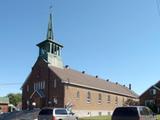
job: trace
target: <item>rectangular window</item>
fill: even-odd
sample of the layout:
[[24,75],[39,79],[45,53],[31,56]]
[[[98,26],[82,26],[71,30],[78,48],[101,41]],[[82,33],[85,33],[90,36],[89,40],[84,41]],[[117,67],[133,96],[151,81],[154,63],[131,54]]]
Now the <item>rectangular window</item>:
[[38,82],[38,91],[40,88],[40,82]]
[[36,89],[35,83],[34,82],[34,92]]
[[42,80],[40,83],[40,89],[43,89]]
[[149,99],[151,100],[145,100],[145,105],[147,106],[155,104],[155,100],[153,99]]
[[42,89],[45,89],[45,81],[43,81],[42,84]]
[[98,103],[100,104],[102,101],[102,95],[100,94],[98,94]]
[[80,93],[81,92],[77,91],[76,96],[77,99],[81,98],[80,97]]
[[150,91],[150,95],[156,95],[156,89],[151,89]]
[[36,83],[36,90],[38,90],[38,83]]
[[57,84],[56,78],[54,81],[54,88],[56,88]]
[[115,104],[118,104],[118,96],[116,96],[115,100]]
[[109,95],[107,95],[107,101],[109,104],[111,100],[111,96]]
[[91,94],[88,90],[87,95],[87,103],[90,103],[91,101]]
[[27,92],[29,92],[29,85],[27,85]]

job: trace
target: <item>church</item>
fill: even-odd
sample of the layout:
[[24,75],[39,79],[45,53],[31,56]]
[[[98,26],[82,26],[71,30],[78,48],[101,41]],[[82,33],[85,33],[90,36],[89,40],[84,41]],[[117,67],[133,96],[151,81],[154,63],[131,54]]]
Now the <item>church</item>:
[[31,70],[31,71],[22,86],[22,106],[23,110],[33,108],[33,106],[37,108],[50,107],[66,107],[70,109],[79,116],[90,116],[107,115],[111,115],[114,109],[118,106],[123,106],[124,102],[129,99],[138,100],[138,95],[133,91],[127,87],[118,83],[114,83],[108,80],[101,79],[97,76],[93,76],[88,74],[84,71],[78,71],[71,68],[68,65],[64,66],[61,54],[64,45],[59,44],[55,39],[53,32],[52,23],[52,14],[50,14],[49,18],[47,34],[46,40],[43,41],[38,44],[37,45],[39,49],[39,54],[36,61]]

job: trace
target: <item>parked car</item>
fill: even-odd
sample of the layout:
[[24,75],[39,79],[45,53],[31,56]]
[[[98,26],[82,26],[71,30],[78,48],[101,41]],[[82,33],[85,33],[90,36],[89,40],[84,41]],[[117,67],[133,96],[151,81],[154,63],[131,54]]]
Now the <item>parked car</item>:
[[68,110],[64,108],[44,108],[39,112],[38,119],[39,120],[78,120],[78,117],[75,116],[74,113],[68,112],[70,111],[66,111]]
[[156,120],[156,117],[153,113],[148,107],[142,106],[133,106],[129,107],[117,107],[114,111],[112,115],[112,120]]

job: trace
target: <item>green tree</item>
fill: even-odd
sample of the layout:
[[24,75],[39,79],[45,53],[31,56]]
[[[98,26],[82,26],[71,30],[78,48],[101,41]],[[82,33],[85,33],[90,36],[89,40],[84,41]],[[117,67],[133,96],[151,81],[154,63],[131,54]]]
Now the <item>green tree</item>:
[[156,104],[152,103],[147,104],[147,106],[155,113],[159,112],[157,111],[157,107]]
[[14,105],[17,106],[18,103],[22,101],[22,95],[23,94],[19,93],[14,94],[16,93],[10,93],[6,96],[9,98],[9,102]]
[[124,101],[126,102],[122,105],[125,106],[134,106],[139,105],[139,102],[131,99],[127,99],[127,101]]

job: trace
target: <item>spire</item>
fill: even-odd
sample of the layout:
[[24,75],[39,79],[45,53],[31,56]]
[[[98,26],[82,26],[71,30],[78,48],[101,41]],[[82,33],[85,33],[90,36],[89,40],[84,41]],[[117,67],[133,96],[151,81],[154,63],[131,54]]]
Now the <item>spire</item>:
[[50,13],[48,25],[47,36],[47,40],[54,40],[53,32],[52,23],[52,14]]

